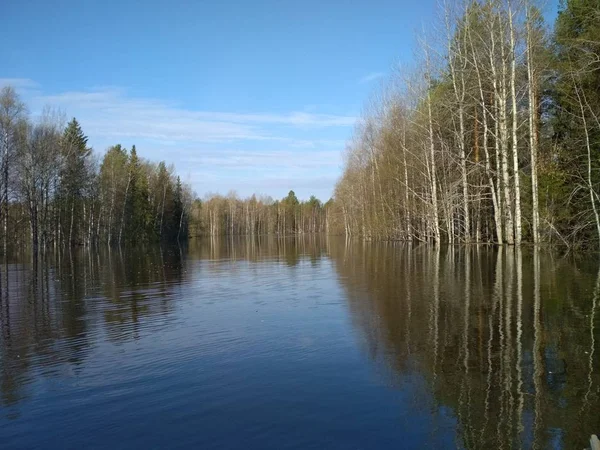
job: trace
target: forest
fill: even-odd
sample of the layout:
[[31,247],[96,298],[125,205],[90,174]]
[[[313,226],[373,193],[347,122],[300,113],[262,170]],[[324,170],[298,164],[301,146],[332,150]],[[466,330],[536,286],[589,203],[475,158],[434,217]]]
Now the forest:
[[329,227],[326,211],[330,210],[331,202],[325,205],[313,196],[308,201],[300,202],[292,190],[282,201],[275,201],[268,197],[241,199],[232,191],[227,197],[211,193],[201,201],[188,183],[183,183],[173,167],[164,162],[154,163],[140,157],[135,146],[129,149],[117,144],[107,149],[101,159],[88,144],[88,139],[75,117],[65,125],[61,114],[48,107],[34,121],[29,115],[26,107],[12,86],[0,90],[0,135],[1,139],[0,190],[0,224],[3,254],[19,249],[30,249],[34,255],[51,248],[68,248],[76,246],[111,245],[132,245],[164,241],[177,242],[196,236],[226,234],[230,235],[287,234],[323,232]]
[[600,6],[599,0],[567,0],[562,3],[552,31],[544,22],[543,16],[532,0],[487,0],[463,2],[459,0],[445,4],[438,22],[421,35],[413,70],[396,71],[368,104],[345,153],[344,172],[335,189],[336,222],[346,234],[365,238],[454,243],[482,242],[504,244],[538,243],[596,247],[600,244]]
[[12,87],[4,87],[0,93],[1,180],[0,185],[1,202],[0,219],[3,253],[29,247],[34,255],[49,248],[96,245],[103,242],[111,244],[140,243],[161,240],[174,240],[187,237],[189,212],[193,199],[191,188],[183,183],[163,161],[157,164],[140,159],[134,145],[129,151],[120,145],[109,147],[100,161],[88,145],[88,140],[75,118],[65,125],[62,115],[48,108],[34,121],[28,116],[27,109]]
[[208,235],[245,235],[252,236],[272,234],[283,235],[313,233],[326,233],[335,232],[334,223],[330,221],[333,209],[333,200],[323,203],[313,195],[306,201],[299,201],[294,191],[290,191],[287,196],[280,200],[274,200],[268,196],[259,196],[254,195],[246,199],[240,199],[233,191],[225,197],[217,194],[210,194],[202,201],[196,200],[193,206],[190,222],[190,233],[195,236]]
[[234,191],[227,195],[207,194],[202,200],[175,173],[174,167],[141,159],[135,147],[110,146],[100,159],[75,118],[65,125],[61,115],[48,108],[33,121],[13,87],[5,87],[0,93],[0,226],[3,254],[13,249],[30,247],[35,255],[41,249],[103,244],[114,245],[183,240],[201,235],[281,235],[324,232],[375,240],[396,240],[444,243],[547,244],[594,248],[600,245],[600,11],[599,0],[568,0],[562,3],[552,31],[533,0],[456,1],[445,5],[437,25],[422,33],[413,69],[396,71],[367,104],[344,153],[344,168],[331,200],[324,203],[313,196],[301,202],[292,190],[281,200],[255,195],[242,200]]

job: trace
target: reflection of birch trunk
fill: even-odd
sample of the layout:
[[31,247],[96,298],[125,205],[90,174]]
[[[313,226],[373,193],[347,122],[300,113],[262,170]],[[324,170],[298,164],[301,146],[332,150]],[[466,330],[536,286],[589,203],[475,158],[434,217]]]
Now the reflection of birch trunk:
[[406,276],[405,280],[406,292],[406,299],[407,309],[405,329],[406,334],[406,338],[407,352],[410,357],[411,354],[411,348],[410,344],[411,340],[411,336],[410,327],[412,319],[412,298],[411,285],[412,269],[411,271],[412,263],[412,245],[408,244],[406,253],[407,267],[405,271]]
[[516,253],[517,301],[516,322],[517,332],[516,341],[517,362],[516,360],[517,380],[517,392],[518,396],[517,419],[517,429],[518,437],[519,439],[524,428],[523,429],[522,421],[524,405],[523,379],[522,372],[522,336],[523,332],[522,327],[523,290],[522,281],[522,252],[519,246],[515,249]]
[[540,436],[540,428],[542,424],[542,405],[541,407],[542,391],[543,364],[542,361],[542,327],[540,315],[541,304],[540,291],[540,263],[539,248],[535,247],[533,256],[534,264],[534,303],[533,320],[534,334],[533,357],[533,380],[535,393],[534,410],[534,429],[533,448],[537,448],[541,447],[537,443]]
[[592,307],[591,311],[589,315],[590,319],[589,323],[590,339],[590,349],[588,357],[589,364],[588,377],[588,388],[584,397],[582,408],[582,410],[590,406],[589,402],[589,398],[593,385],[593,377],[595,345],[595,334],[594,336],[596,310],[600,293],[600,267],[596,278],[596,284],[593,292]]
[[461,384],[461,390],[459,398],[459,411],[465,411],[467,416],[465,424],[464,437],[468,447],[474,446],[474,438],[468,435],[473,431],[471,419],[470,391],[469,376],[469,360],[470,356],[469,347],[469,323],[470,301],[470,254],[468,250],[465,251],[465,271],[464,306],[463,329],[463,367],[464,371]]
[[439,276],[440,254],[440,246],[435,246],[433,250],[433,298],[430,307],[429,327],[430,339],[432,343],[433,353],[433,384],[435,385],[437,378],[437,367],[439,343]]
[[[506,389],[502,385],[505,374],[505,361],[504,357],[505,349],[505,340],[504,323],[505,319],[504,308],[504,294],[505,290],[504,281],[504,273],[505,275],[502,264],[499,271],[502,275],[502,280],[498,282],[498,291],[499,317],[498,321],[499,341],[499,360],[498,381],[498,385],[500,388],[500,396],[499,401],[500,405],[500,409],[497,427],[497,438],[498,442],[503,442],[502,427],[506,413],[505,408]],[[502,247],[500,247],[500,252],[503,256]],[[504,259],[502,256],[502,262]]]
[[468,373],[469,353],[469,349],[468,345],[469,339],[469,321],[470,299],[470,255],[468,250],[466,250],[465,255],[465,286],[464,299],[465,305],[463,337],[464,355],[463,360],[463,364],[465,372],[465,378]]
[[490,335],[488,339],[487,354],[487,361],[488,365],[487,372],[486,388],[484,416],[484,420],[481,432],[480,439],[481,443],[480,447],[484,448],[485,439],[487,435],[486,432],[487,425],[489,421],[490,399],[492,387],[493,363],[493,348],[494,330],[493,323],[502,294],[502,281],[503,273],[502,268],[503,248],[499,247],[496,260],[495,281],[492,299],[492,312],[488,317],[488,327]]
[[514,404],[514,399],[512,389],[513,380],[512,379],[512,367],[513,363],[512,358],[513,349],[512,336],[513,279],[514,267],[514,252],[507,253],[508,258],[506,271],[507,273],[507,283],[505,293],[505,315],[504,328],[505,336],[504,359],[503,376],[504,374],[504,389],[508,397],[508,409],[506,416],[508,420],[506,436],[512,436]]

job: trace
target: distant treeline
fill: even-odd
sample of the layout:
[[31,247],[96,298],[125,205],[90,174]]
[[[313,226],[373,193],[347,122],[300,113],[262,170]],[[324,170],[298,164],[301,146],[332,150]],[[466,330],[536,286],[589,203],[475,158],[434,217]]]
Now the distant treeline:
[[439,26],[432,29],[433,39],[423,39],[417,69],[405,75],[395,74],[368,108],[347,151],[344,173],[335,190],[336,220],[346,234],[372,238],[448,242],[489,242],[515,244],[523,242],[599,245],[600,228],[600,2],[596,0],[564,0],[551,33],[532,0],[498,0],[458,1],[446,3]]
[[289,195],[281,200],[274,200],[268,196],[259,198],[255,195],[247,199],[240,199],[233,193],[225,197],[218,195],[210,195],[205,201],[195,200],[193,207],[190,222],[190,235],[254,235],[277,234],[282,235],[293,234],[331,232],[330,215],[333,205],[333,199],[324,204],[312,195],[308,201],[299,201],[294,192],[290,190]]

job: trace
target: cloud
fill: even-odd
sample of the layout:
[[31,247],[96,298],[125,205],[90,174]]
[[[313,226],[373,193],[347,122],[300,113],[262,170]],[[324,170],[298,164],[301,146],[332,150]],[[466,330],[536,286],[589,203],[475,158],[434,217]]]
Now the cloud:
[[34,81],[30,79],[24,78],[0,78],[0,88],[7,86],[11,86],[15,88],[20,90],[33,89],[39,88],[39,84]]
[[[324,114],[315,110],[280,113],[264,112],[215,111],[189,108],[159,99],[132,96],[124,89],[113,86],[105,86],[84,90],[48,93],[32,79],[0,79],[0,86],[9,84],[15,87],[29,106],[33,116],[49,105],[65,112],[68,117],[77,117],[94,148],[101,152],[110,145],[118,143],[129,146],[135,143],[141,156],[154,161],[164,160],[175,165],[182,178],[190,181],[200,195],[210,191],[226,192],[232,188],[242,195],[250,195],[253,187],[276,197],[295,186],[307,186],[306,180],[317,179],[322,180],[314,185],[315,191],[325,197],[330,194],[341,167],[341,152],[356,118],[349,115]],[[289,181],[284,189],[282,180]]]
[[324,151],[304,151],[300,152],[287,150],[263,151],[255,151],[251,152],[236,150],[205,150],[185,158],[189,163],[220,168],[247,171],[253,171],[250,175],[256,170],[267,172],[275,172],[281,175],[281,170],[320,170],[341,167],[341,152],[336,150]]
[[385,76],[385,73],[381,72],[373,72],[366,75],[359,80],[359,84],[366,84],[383,77]]
[[121,138],[126,137],[159,140],[166,142],[230,142],[238,140],[269,140],[280,138],[270,129],[274,126],[303,129],[320,129],[351,126],[355,121],[355,117],[301,112],[291,112],[283,114],[261,113],[243,113],[186,109],[159,100],[130,97],[125,91],[117,88],[103,88],[90,91],[73,91],[50,95],[39,93],[30,100],[39,108],[46,104],[55,106],[85,121],[86,127],[103,136]]

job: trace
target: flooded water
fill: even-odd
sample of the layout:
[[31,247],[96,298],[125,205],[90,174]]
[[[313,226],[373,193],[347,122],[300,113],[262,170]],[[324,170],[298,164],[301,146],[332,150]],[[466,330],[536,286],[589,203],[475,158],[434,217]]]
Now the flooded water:
[[220,448],[297,449],[450,448],[585,448],[591,433],[600,433],[600,282],[597,263],[528,250],[411,246],[399,244],[367,244],[314,236],[296,239],[196,241],[184,248],[152,247],[118,251],[78,252],[50,258],[35,270],[27,263],[11,263],[2,278],[0,357],[0,447],[5,448]]

